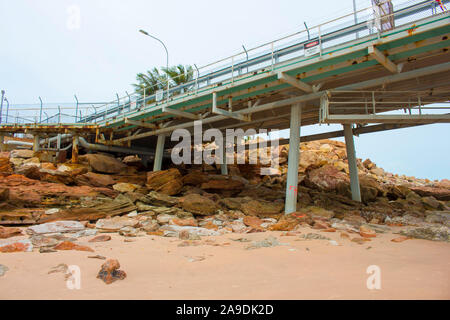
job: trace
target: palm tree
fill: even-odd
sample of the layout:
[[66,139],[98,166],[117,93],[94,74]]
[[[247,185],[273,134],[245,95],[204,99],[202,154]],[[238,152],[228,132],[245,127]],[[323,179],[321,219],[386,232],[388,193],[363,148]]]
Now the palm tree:
[[153,94],[158,90],[167,88],[167,75],[168,77],[170,86],[175,86],[189,82],[193,80],[194,76],[194,72],[192,66],[177,65],[168,68],[161,68],[161,72],[156,67],[150,70],[145,73],[138,73],[136,77],[137,84],[133,84],[135,91],[143,97],[144,95],[148,97]]

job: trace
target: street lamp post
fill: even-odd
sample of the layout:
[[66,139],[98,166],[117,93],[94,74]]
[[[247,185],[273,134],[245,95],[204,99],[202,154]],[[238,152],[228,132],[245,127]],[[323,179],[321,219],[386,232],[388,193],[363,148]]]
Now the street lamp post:
[[[169,54],[167,48],[163,42],[159,39],[151,35],[147,32],[146,31],[141,29],[139,32],[160,42],[163,46],[166,52],[166,71],[168,71],[169,65]],[[167,90],[167,103],[169,99],[169,77],[168,72],[166,72]],[[144,93],[145,91],[145,86],[144,88]],[[145,105],[145,100],[144,102],[144,107]]]
[[8,123],[9,108],[9,102],[7,98],[5,96],[5,100],[7,104],[6,119],[6,123]]
[[1,90],[1,94],[0,109],[0,123],[2,123],[2,113],[3,103],[5,92],[5,90]]

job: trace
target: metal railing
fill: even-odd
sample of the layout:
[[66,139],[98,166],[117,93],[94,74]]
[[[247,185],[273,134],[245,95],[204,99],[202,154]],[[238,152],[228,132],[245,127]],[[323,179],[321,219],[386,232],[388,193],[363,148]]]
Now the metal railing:
[[[279,65],[296,58],[309,58],[305,51],[305,44],[315,40],[319,42],[319,56],[326,50],[343,43],[375,34],[379,36],[384,31],[376,28],[377,22],[374,16],[373,7],[368,7],[303,30],[264,44],[243,51],[231,56],[195,69],[196,75],[192,81],[179,85],[169,85],[169,89],[164,90],[161,99],[157,99],[157,93],[147,96],[138,92],[121,97],[116,94],[116,100],[101,104],[97,103],[87,107],[88,103],[81,104],[75,95],[76,105],[69,108],[62,108],[56,113],[51,114],[50,108],[43,109],[41,100],[39,116],[33,115],[27,108],[12,110],[13,114],[21,109],[22,115],[10,116],[5,120],[15,119],[13,123],[21,120],[25,123],[58,123],[69,121],[80,123],[104,123],[109,120],[119,119],[144,109],[150,111],[164,105],[169,101],[176,101],[192,95],[197,95],[211,86],[220,83],[228,83],[235,84],[243,78],[250,76],[262,70],[275,70]],[[442,12],[434,0],[420,1],[397,1],[393,0],[394,10],[393,16],[396,27],[427,17],[438,14]],[[75,108],[75,114],[71,115],[66,111]],[[158,87],[164,88],[167,84],[159,83]],[[355,24],[355,14],[359,20]],[[43,116],[47,110],[49,115]],[[447,4],[450,0],[443,0]],[[80,115],[81,110],[86,111]]]

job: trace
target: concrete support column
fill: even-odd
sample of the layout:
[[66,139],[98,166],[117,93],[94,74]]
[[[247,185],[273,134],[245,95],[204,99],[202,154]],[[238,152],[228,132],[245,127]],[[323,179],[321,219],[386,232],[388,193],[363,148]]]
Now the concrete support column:
[[300,137],[301,117],[301,113],[303,104],[295,104],[291,106],[290,131],[289,149],[288,162],[288,168],[286,190],[285,214],[289,214],[296,211],[297,203],[298,174],[298,170],[300,154]]
[[153,171],[160,171],[162,166],[163,155],[164,149],[165,139],[165,135],[159,135],[157,139],[157,143],[154,161],[154,164]]
[[36,134],[34,135],[33,146],[33,151],[36,152],[40,151],[40,136]]
[[59,153],[61,146],[61,134],[58,134],[57,137],[56,149],[58,150],[56,155],[57,155],[58,160],[59,158],[60,151]]
[[0,152],[7,151],[6,146],[4,142],[4,135],[0,135]]
[[222,153],[222,158],[223,160],[221,164],[221,174],[224,175],[228,175],[227,157],[226,149],[226,141],[225,143],[226,138],[226,136],[223,140]]
[[78,163],[78,155],[79,149],[78,145],[79,143],[78,136],[74,136],[73,138],[72,147],[72,155],[71,162],[74,163]]
[[343,124],[344,130],[345,139],[347,154],[348,163],[350,175],[350,180],[352,196],[353,200],[361,202],[361,197],[359,180],[358,173],[355,148],[354,144],[353,133],[351,124]]

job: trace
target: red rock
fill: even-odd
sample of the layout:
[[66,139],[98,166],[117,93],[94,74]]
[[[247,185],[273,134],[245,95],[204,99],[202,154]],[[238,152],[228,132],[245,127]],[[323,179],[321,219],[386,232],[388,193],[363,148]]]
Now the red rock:
[[100,235],[98,236],[97,236],[89,240],[89,242],[104,242],[109,241],[111,240],[111,236],[107,235]]
[[250,227],[257,229],[261,228],[261,224],[263,223],[263,220],[255,216],[245,216],[243,219],[244,224]]
[[433,196],[435,198],[439,200],[446,201],[450,201],[450,188],[434,187],[411,187],[411,190],[423,197],[429,196]]
[[13,172],[12,166],[8,158],[0,158],[0,172],[11,173]]
[[365,238],[371,238],[376,237],[376,232],[370,228],[366,226],[361,226],[359,232],[360,235]]
[[411,239],[411,238],[404,236],[400,236],[402,237],[398,237],[391,240],[391,242],[394,242],[399,243],[404,241],[407,240]]
[[207,182],[201,184],[201,189],[225,190],[229,190],[238,191],[242,190],[244,187],[244,183],[240,181],[231,179],[226,179],[224,180],[211,180]]
[[326,222],[318,220],[315,220],[314,222],[313,229],[321,229],[325,230],[330,228],[329,224],[326,223]]
[[175,195],[179,193],[183,187],[183,183],[182,179],[181,174],[178,169],[172,167],[172,169],[154,172],[147,172],[147,180],[146,185],[148,189],[152,190],[168,195]]
[[218,207],[215,202],[208,198],[197,194],[191,194],[180,199],[180,203],[183,209],[194,214],[203,215],[209,215],[213,214],[217,211]]
[[54,247],[54,249],[59,250],[68,250],[85,251],[94,252],[94,250],[89,247],[85,246],[78,245],[72,242],[68,241],[64,241]]
[[349,182],[349,177],[344,173],[338,170],[335,166],[331,165],[325,165],[325,166],[318,168],[309,167],[306,171],[305,184],[309,187],[315,188],[321,190],[328,191],[332,191],[337,190],[339,186],[343,184],[348,186]]
[[81,175],[78,175],[75,179],[75,183],[78,185],[85,185],[95,187],[107,187],[112,185],[115,184],[115,180],[109,175],[102,174],[91,172],[86,173]]
[[242,211],[247,215],[257,216],[262,217],[269,217],[280,214],[284,208],[284,203],[282,202],[271,201],[257,200],[252,200],[242,205]]
[[111,284],[113,282],[117,280],[121,280],[125,279],[127,275],[124,271],[120,270],[119,271],[120,265],[120,264],[118,260],[114,259],[108,259],[101,267],[101,269],[96,277],[102,280],[107,284]]
[[21,252],[25,252],[28,251],[29,246],[30,245],[18,242],[16,243],[15,243],[7,245],[0,247],[0,252],[5,253]]
[[211,221],[207,221],[206,223],[202,225],[202,227],[207,229],[214,230],[218,230],[218,226],[216,225]]
[[115,174],[120,172],[126,168],[126,165],[121,162],[113,157],[101,154],[88,154],[79,157],[80,161],[87,160],[87,161],[94,171],[101,173]]
[[22,230],[18,228],[10,227],[4,227],[0,226],[0,238],[3,239],[12,237],[17,236],[22,234]]
[[197,227],[198,225],[197,220],[194,218],[183,218],[185,219],[178,218],[174,218],[170,220],[170,223],[173,224],[180,226],[192,226]]
[[209,180],[208,175],[200,171],[194,171],[189,173],[183,177],[183,183],[189,185],[194,185],[196,186],[208,181]]

